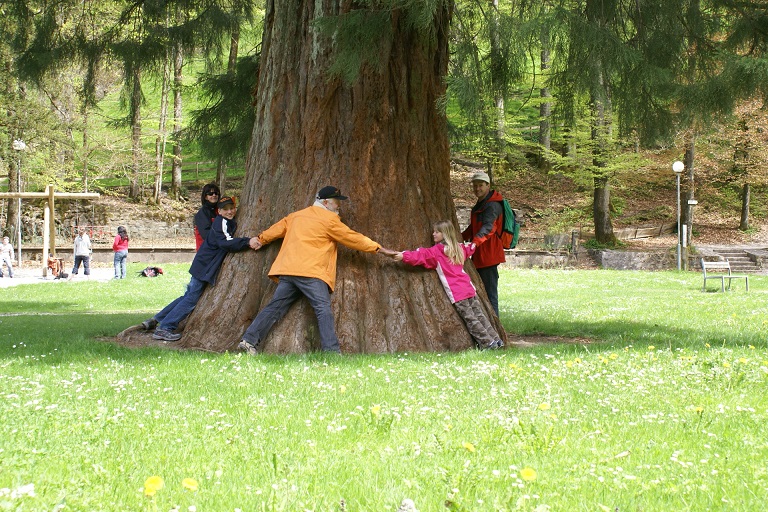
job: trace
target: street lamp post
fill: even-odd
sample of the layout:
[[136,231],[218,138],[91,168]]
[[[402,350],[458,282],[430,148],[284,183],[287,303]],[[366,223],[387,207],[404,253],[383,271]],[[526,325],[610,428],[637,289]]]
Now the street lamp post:
[[681,271],[682,247],[681,217],[681,206],[680,183],[681,174],[685,167],[684,163],[680,161],[675,161],[672,166],[673,171],[676,176],[677,200],[677,223],[678,241],[676,254],[677,260],[677,270]]
[[[12,143],[12,147],[17,153],[17,192],[21,194],[21,153],[26,150],[27,146],[23,140],[19,139],[15,139]],[[17,236],[16,240],[17,248],[17,264],[18,268],[22,268],[21,225],[21,196],[17,200]]]

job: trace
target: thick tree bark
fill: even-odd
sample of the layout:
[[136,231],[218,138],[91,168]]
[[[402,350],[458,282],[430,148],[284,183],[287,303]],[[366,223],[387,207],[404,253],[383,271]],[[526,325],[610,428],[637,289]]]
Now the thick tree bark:
[[[341,217],[350,227],[391,248],[408,249],[431,244],[431,223],[444,218],[456,221],[449,180],[449,152],[444,115],[435,107],[445,91],[449,13],[447,6],[434,15],[434,39],[408,28],[399,12],[392,15],[393,38],[377,46],[386,65],[378,72],[364,65],[356,82],[350,86],[328,76],[332,42],[318,33],[312,21],[322,16],[339,14],[350,3],[340,0],[287,0],[267,3],[257,98],[257,117],[247,161],[247,176],[238,217],[238,236],[253,236],[288,214],[311,204],[317,190],[331,183],[351,198],[343,203]],[[435,272],[407,267],[381,256],[353,251],[340,246],[336,288],[331,300],[342,352],[443,351],[469,349],[472,340],[448,299]],[[217,284],[206,291],[185,327],[181,346],[219,351],[233,349],[258,311],[270,300],[276,285],[266,276],[281,244],[276,242],[258,252],[246,251],[225,259]],[[319,348],[315,316],[305,299],[301,299],[265,340],[264,351],[274,353],[302,353]],[[500,328],[483,291],[479,292],[486,311]],[[468,262],[476,287],[482,291],[482,284]]]

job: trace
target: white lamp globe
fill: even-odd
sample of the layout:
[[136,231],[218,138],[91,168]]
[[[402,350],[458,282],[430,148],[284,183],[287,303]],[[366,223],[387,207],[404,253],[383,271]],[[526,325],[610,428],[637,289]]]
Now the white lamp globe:
[[676,173],[680,173],[684,170],[685,166],[683,162],[679,161],[675,161],[672,166],[673,171]]

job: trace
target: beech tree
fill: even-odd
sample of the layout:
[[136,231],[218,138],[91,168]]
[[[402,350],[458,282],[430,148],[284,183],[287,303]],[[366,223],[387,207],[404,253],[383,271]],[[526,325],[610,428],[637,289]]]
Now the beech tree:
[[[364,7],[341,0],[288,0],[267,3],[256,97],[256,120],[247,161],[247,176],[238,213],[238,236],[254,235],[291,212],[312,204],[317,189],[333,183],[351,198],[342,205],[341,217],[350,227],[393,249],[407,249],[431,244],[431,224],[443,218],[457,223],[449,183],[449,154],[444,113],[438,108],[444,97],[451,1],[444,0],[401,2]],[[471,338],[447,298],[435,272],[407,268],[384,257],[352,251],[340,246],[336,286],[332,301],[342,352],[372,352],[461,350],[471,346]],[[276,285],[266,276],[281,243],[276,242],[259,251],[234,254],[225,259],[216,284],[205,292],[184,328],[183,347],[220,351],[234,348],[251,320],[271,297]],[[267,352],[291,353],[311,351],[319,346],[314,313],[303,298],[273,330],[264,345]],[[487,313],[500,328],[470,262],[466,263]]]

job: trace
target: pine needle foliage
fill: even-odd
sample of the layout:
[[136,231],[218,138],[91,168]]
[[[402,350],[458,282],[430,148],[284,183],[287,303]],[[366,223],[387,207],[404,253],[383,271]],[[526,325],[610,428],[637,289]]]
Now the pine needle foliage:
[[258,76],[260,55],[256,54],[238,59],[235,73],[213,74],[204,74],[199,79],[201,95],[206,101],[205,106],[192,112],[192,120],[189,127],[182,133],[188,143],[196,142],[206,154],[214,158],[223,158],[230,161],[244,157],[247,151],[251,133],[255,122],[255,112],[253,102],[255,82]]

